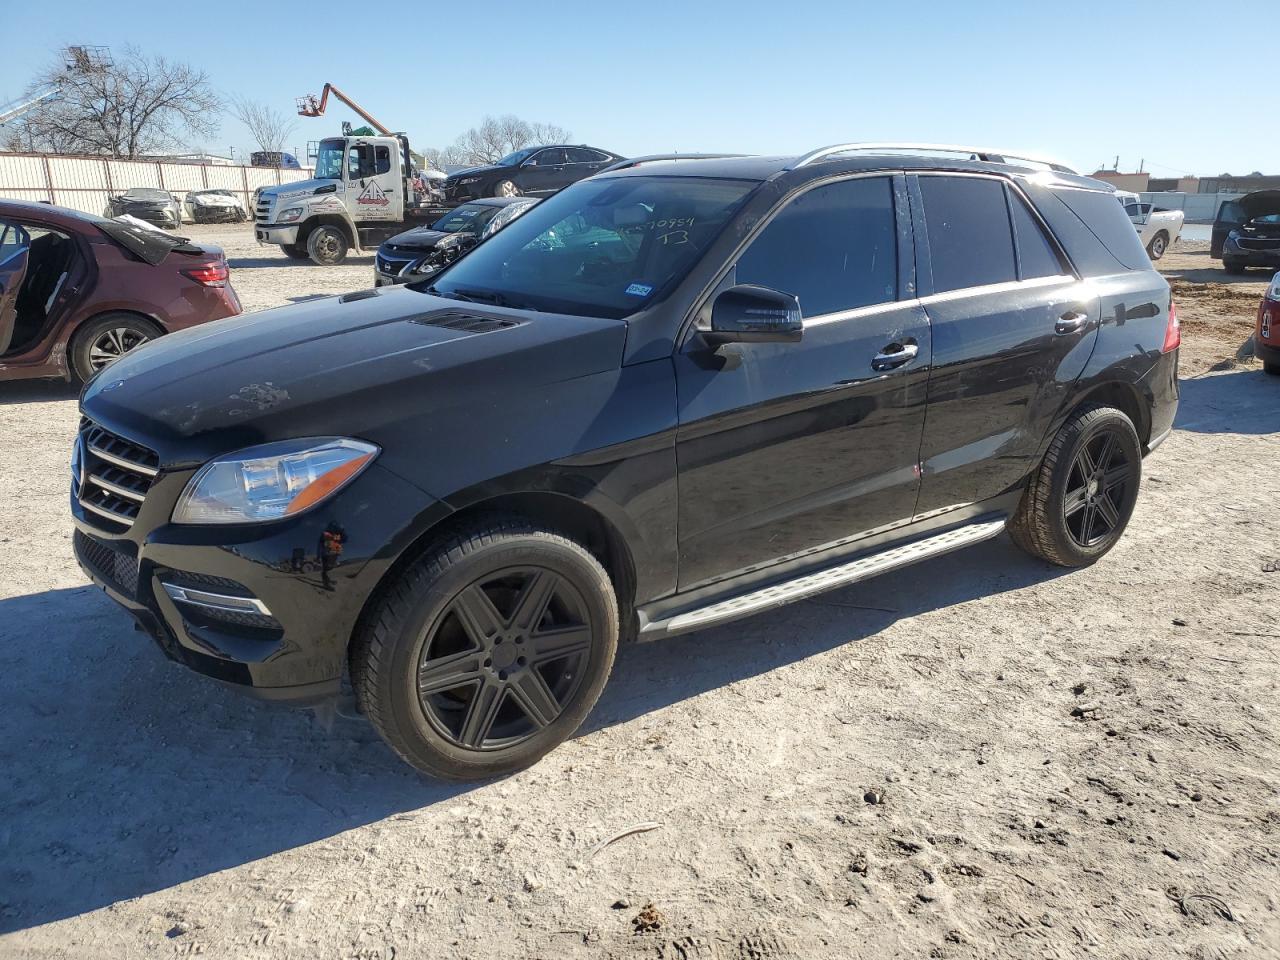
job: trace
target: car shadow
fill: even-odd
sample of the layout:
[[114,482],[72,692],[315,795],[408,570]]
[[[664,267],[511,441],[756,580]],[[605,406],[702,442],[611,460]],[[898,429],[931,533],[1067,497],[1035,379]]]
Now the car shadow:
[[1205,375],[1181,380],[1179,385],[1180,401],[1174,429],[1198,433],[1230,433],[1256,435],[1280,432],[1280,378],[1266,373],[1259,367],[1245,370]]
[[[170,663],[99,590],[89,585],[0,600],[0,691],[8,717],[0,757],[8,784],[0,808],[0,932],[11,932],[84,913],[460,796],[474,786],[435,782],[419,776],[395,757],[364,720],[260,704]],[[621,650],[609,688],[579,736],[640,717],[685,699],[835,648],[854,649],[893,622],[944,606],[1045,581],[1064,572],[1029,559],[1003,538],[729,626]]]
[[1223,268],[1220,260],[1212,259],[1208,251],[1182,251],[1175,248],[1172,252],[1177,253],[1179,257],[1194,258],[1198,261],[1203,261],[1203,267],[1199,262],[1188,268],[1171,267],[1165,264],[1160,264],[1160,272],[1170,279],[1179,279],[1193,283],[1212,283],[1226,285],[1251,284],[1268,282],[1276,271],[1267,269],[1250,269],[1244,274],[1230,274]]
[[[278,268],[285,267],[304,269],[326,269],[308,260],[294,260],[282,255],[271,257],[232,257],[227,260],[228,265],[232,270],[266,267]],[[351,255],[344,259],[342,266],[350,266],[371,265],[375,262],[373,254],[365,255]],[[234,275],[232,280],[234,284]]]
[[77,400],[81,386],[60,379],[52,378],[43,379],[22,380],[6,382],[0,381],[0,404],[9,404],[54,402],[62,400]]

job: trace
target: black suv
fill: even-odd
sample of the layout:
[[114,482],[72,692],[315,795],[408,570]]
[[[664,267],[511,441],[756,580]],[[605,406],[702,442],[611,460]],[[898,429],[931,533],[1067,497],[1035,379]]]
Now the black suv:
[[617,155],[604,150],[583,145],[547,145],[518,150],[490,165],[472,168],[450,174],[443,183],[446,204],[454,204],[485,197],[505,197],[521,195],[544,197],[580,180],[590,177],[622,159]]
[[73,466],[74,547],[86,572],[139,620],[171,657],[200,672],[267,697],[305,703],[336,696],[348,674],[359,706],[401,757],[428,774],[467,779],[529,765],[577,730],[602,691],[619,645],[718,624],[992,537],[1006,529],[1027,552],[1061,566],[1090,565],[1116,544],[1135,505],[1143,457],[1169,433],[1176,409],[1178,325],[1169,293],[1108,186],[1069,173],[984,160],[872,154],[847,145],[800,157],[638,161],[561,191],[427,281],[289,306],[166,337],[120,360],[86,386]]

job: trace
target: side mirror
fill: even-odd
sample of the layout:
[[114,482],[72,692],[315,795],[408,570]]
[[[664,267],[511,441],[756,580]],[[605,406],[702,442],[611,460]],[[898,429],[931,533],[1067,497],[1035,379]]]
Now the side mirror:
[[703,332],[703,338],[713,345],[734,342],[798,342],[802,337],[803,321],[798,297],[762,286],[740,284],[723,291],[716,298],[712,306],[711,329]]

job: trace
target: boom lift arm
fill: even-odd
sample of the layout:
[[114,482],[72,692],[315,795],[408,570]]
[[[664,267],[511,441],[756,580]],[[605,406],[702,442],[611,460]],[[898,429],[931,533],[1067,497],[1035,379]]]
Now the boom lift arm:
[[392,132],[334,85],[326,82],[319,98],[312,95],[297,98],[297,111],[300,116],[309,117],[319,117],[324,114],[330,94],[346,105],[383,136],[396,136]]

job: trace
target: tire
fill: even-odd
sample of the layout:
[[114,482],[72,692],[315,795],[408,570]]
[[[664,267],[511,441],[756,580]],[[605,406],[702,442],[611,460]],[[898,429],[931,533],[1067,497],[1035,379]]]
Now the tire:
[[318,265],[336,265],[343,262],[349,249],[349,243],[345,234],[341,229],[331,225],[321,225],[313,229],[307,237],[306,248],[310,259]]
[[1239,261],[1235,260],[1231,260],[1223,259],[1223,268],[1227,273],[1235,275],[1242,275],[1247,273],[1247,267]]
[[1075,567],[1089,566],[1109,551],[1119,540],[1132,513],[1141,479],[1142,450],[1135,427],[1125,414],[1110,406],[1088,406],[1074,413],[1054,437],[1040,465],[1036,469],[1008,527],[1012,538],[1024,551],[1058,566]]
[[504,179],[495,184],[492,195],[495,197],[512,197],[521,195],[521,190],[511,179]]
[[69,366],[74,377],[82,383],[126,353],[162,335],[164,331],[153,322],[136,315],[122,312],[105,314],[92,320],[78,329],[72,338],[69,350]]
[[[611,671],[620,632],[617,600],[609,575],[582,545],[517,516],[493,516],[443,537],[384,589],[361,621],[350,657],[352,681],[359,705],[386,742],[408,763],[429,776],[454,781],[502,776],[533,764],[577,731],[597,700]],[[434,688],[424,697],[420,684],[434,681]]]
[[281,248],[287,258],[300,261],[310,259],[311,255],[305,247],[293,245],[282,245]]
[[1263,367],[1265,373],[1274,376],[1280,376],[1280,363],[1265,362],[1264,360]]
[[1146,247],[1149,257],[1153,261],[1157,261],[1161,259],[1167,250],[1169,242],[1168,234],[1163,231],[1159,231],[1152,239]]

